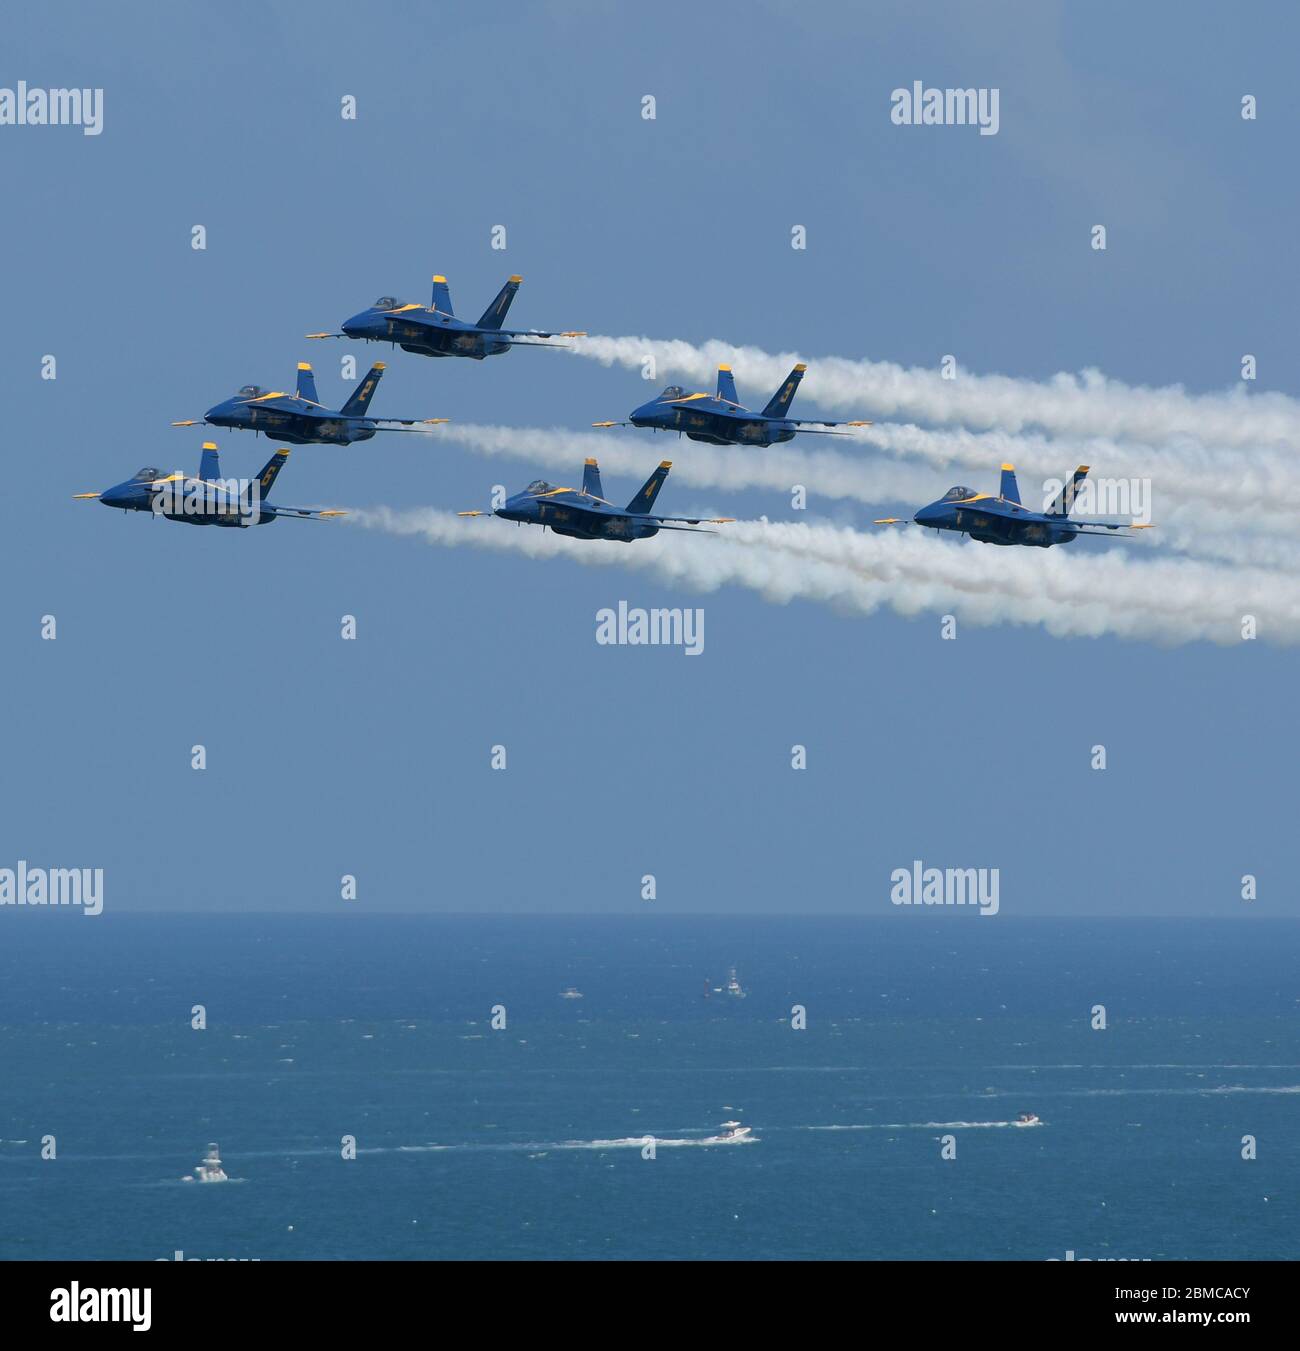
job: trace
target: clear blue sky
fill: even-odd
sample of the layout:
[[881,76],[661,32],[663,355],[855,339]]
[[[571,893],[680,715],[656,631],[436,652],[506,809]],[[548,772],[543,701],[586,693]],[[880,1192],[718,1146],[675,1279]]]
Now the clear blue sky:
[[[337,362],[350,345],[303,342],[384,293],[424,300],[431,272],[447,273],[459,312],[477,315],[512,271],[526,278],[511,321],[934,365],[950,351],[969,369],[1035,378],[1094,365],[1126,383],[1227,388],[1245,350],[1258,354],[1261,387],[1298,394],[1294,56],[1300,25],[1287,5],[550,4],[529,6],[260,5],[23,8],[8,15],[0,84],[103,86],[104,134],[0,127],[5,448],[3,627],[7,732],[0,795],[0,862],[105,868],[107,909],[340,909],[339,875],[358,876],[361,909],[637,912],[642,874],[658,877],[658,910],[888,913],[889,870],[912,863],[1000,868],[1003,914],[1242,914],[1240,875],[1260,876],[1255,915],[1291,912],[1295,654],[1263,645],[1172,648],[994,627],[941,643],[936,617],[852,619],[799,601],[780,608],[738,589],[696,597],[643,573],[446,549],[359,530],[284,522],[249,533],[185,529],[69,500],[149,464],[194,469],[203,432],[170,429],[248,381],[283,389],[299,359],[313,359],[326,401],[343,392]],[[478,365],[351,348],[390,362],[374,411],[575,430],[643,401],[637,376],[558,353],[522,351]],[[295,448],[276,500],[455,508],[480,504],[493,481],[521,488],[538,468],[396,435],[353,448]],[[1002,90],[998,136],[893,127],[888,95],[913,81]],[[596,646],[595,611],[618,603],[706,607],[706,654]],[[264,439],[218,434],[227,473],[252,473],[269,454]],[[788,516],[787,499],[743,492],[722,503],[734,516]],[[1086,245],[1099,219],[1112,237],[1104,270]],[[1242,93],[1259,97],[1259,122],[1239,119]],[[359,641],[339,640],[342,614],[358,616]],[[39,641],[41,615],[57,615],[58,641]],[[791,744],[808,746],[809,769],[790,770]],[[488,768],[493,744],[508,746],[509,770]],[[788,246],[793,223],[808,227],[807,251]],[[1101,742],[1110,768],[1092,772],[1088,750]],[[192,744],[207,745],[208,769],[190,769]],[[43,354],[57,356],[58,380],[40,380]],[[644,436],[647,473],[664,447]]]

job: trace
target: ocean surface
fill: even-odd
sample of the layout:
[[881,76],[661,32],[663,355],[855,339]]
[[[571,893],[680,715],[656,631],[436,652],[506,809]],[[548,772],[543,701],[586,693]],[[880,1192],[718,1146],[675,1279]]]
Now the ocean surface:
[[[0,1257],[23,1258],[428,1259],[800,1259],[1295,1258],[1300,1250],[1300,924],[1287,921],[1054,921],[910,911],[867,921],[836,918],[237,916],[165,917],[12,910],[0,915]],[[210,1141],[219,1143],[230,1184],[185,1183]],[[706,1144],[732,1118],[753,1128],[753,1144]],[[746,998],[716,994],[733,966]],[[194,1005],[206,1007],[207,1030],[190,1028]],[[1041,1126],[1013,1127],[1020,1112],[1038,1113]],[[57,1158],[40,1159],[45,1135],[56,1137]],[[793,1006],[806,1008],[807,1029],[791,1028]],[[1106,1006],[1107,1030],[1090,1026],[1097,1004]],[[505,1006],[506,1029],[492,1029],[493,1006]]]

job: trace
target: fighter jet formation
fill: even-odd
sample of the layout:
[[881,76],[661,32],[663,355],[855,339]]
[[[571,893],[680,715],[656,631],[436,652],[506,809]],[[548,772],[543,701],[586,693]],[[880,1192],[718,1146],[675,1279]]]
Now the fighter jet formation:
[[[455,317],[446,276],[434,275],[429,306],[386,295],[342,323],[338,331],[307,334],[307,338],[383,342],[417,355],[483,360],[521,346],[564,347],[553,339],[583,339],[585,331],[509,328],[503,325],[523,279],[513,274],[475,323]],[[349,445],[391,431],[423,434],[448,418],[379,417],[368,411],[386,366],[377,361],[337,410],[321,404],[311,364],[299,361],[293,393],[250,384],[209,408],[202,418],[174,421],[173,427],[213,426],[264,434],[295,445]],[[760,411],[741,404],[731,366],[719,365],[715,393],[690,392],[675,383],[619,421],[593,422],[596,428],[630,427],[668,432],[710,445],[759,449],[791,441],[798,435],[851,435],[871,422],[793,418],[789,411],[808,366],[799,361]],[[198,476],[147,468],[105,491],[75,494],[129,512],[141,512],[191,524],[237,526],[269,523],[279,518],[330,519],[346,514],[339,510],[274,506],[265,499],[290,452],[280,448],[252,481],[223,479],[214,442],[204,442]],[[880,517],[875,525],[911,524],[966,536],[981,543],[1049,548],[1087,534],[1129,538],[1149,522],[1080,519],[1070,515],[1088,467],[1083,465],[1042,512],[1024,506],[1013,467],[1005,463],[997,495],[956,486],[908,518]],[[651,538],[663,530],[715,534],[704,527],[731,523],[734,517],[664,516],[651,510],[672,466],[664,459],[624,508],[606,500],[597,461],[587,458],[581,488],[555,486],[539,478],[489,512],[464,510],[462,517],[495,516],[576,539],[632,541]]]

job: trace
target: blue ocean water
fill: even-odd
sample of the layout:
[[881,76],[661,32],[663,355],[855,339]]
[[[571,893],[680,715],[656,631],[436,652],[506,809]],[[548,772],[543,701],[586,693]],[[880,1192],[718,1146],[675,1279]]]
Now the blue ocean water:
[[[413,1258],[1018,1258],[1295,1258],[1300,1144],[1299,924],[1283,921],[1054,921],[908,911],[886,919],[621,917],[130,916],[8,911],[0,964],[0,1253],[5,1258]],[[209,1141],[218,1141],[232,1185],[184,1184]],[[754,1128],[751,1145],[700,1144],[733,1117]],[[734,965],[747,998],[709,995]],[[193,1005],[206,1006],[207,1030],[190,1029]],[[1043,1118],[1033,1129],[1008,1124],[1026,1110]],[[44,1135],[56,1136],[57,1159],[40,1160]],[[807,1008],[807,1030],[791,1028],[793,1006]],[[506,1007],[506,1030],[491,1029],[493,1005]],[[341,1158],[343,1136],[356,1136],[357,1159]],[[1096,1004],[1107,1008],[1107,1030],[1091,1029]],[[1245,1135],[1256,1137],[1258,1158],[1242,1160]],[[941,1158],[942,1137],[956,1138],[956,1158]]]

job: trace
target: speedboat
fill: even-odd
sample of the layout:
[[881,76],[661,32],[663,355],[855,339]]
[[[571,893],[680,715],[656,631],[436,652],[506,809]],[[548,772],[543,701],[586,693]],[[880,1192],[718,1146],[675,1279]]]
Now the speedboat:
[[1036,1126],[1041,1124],[1041,1119],[1035,1114],[1025,1112],[1020,1114],[1014,1124],[1018,1127]]
[[717,1137],[718,1143],[729,1143],[752,1142],[751,1128],[743,1125],[737,1121],[721,1122],[721,1134]]
[[559,997],[570,1000],[574,1000],[584,998],[583,994],[574,987],[570,986],[562,992]]

